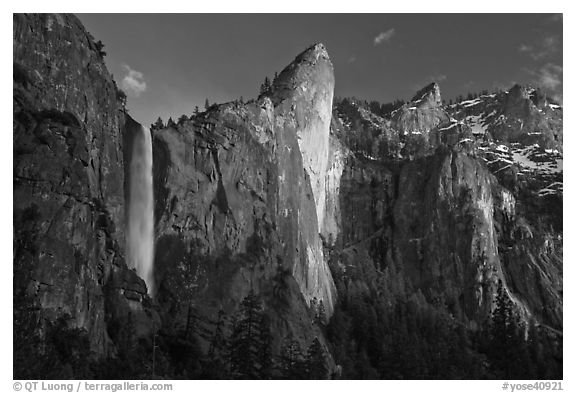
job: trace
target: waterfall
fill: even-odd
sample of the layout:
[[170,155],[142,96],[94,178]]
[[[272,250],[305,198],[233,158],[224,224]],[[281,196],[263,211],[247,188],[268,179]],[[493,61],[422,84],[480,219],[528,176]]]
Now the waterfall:
[[153,262],[154,258],[154,228],[152,162],[152,144],[150,130],[140,125],[134,135],[130,167],[127,238],[127,250],[128,266],[135,268],[138,274],[146,283],[150,297],[154,294]]

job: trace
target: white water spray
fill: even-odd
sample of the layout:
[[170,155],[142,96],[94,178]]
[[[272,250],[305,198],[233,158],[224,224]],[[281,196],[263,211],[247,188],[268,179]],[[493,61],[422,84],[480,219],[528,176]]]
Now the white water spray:
[[130,166],[130,188],[127,236],[127,247],[128,265],[136,269],[137,274],[144,279],[148,288],[148,292],[151,297],[154,293],[153,263],[154,257],[154,230],[152,160],[152,144],[150,131],[144,127],[140,126],[134,136],[132,154]]

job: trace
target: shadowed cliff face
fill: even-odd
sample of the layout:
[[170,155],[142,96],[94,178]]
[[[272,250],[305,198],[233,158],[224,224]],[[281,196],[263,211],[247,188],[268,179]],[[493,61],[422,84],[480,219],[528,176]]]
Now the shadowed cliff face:
[[[123,248],[124,244],[122,122],[116,98],[116,88],[93,41],[74,15],[20,15],[14,14],[14,283],[15,321],[30,323],[29,329],[43,332],[45,323],[64,317],[68,317],[68,328],[80,328],[88,337],[92,350],[99,355],[114,352],[114,346],[109,337],[115,334],[107,328],[112,316],[123,307],[138,307],[147,290],[140,279],[125,267]],[[118,296],[110,303],[110,296]]]
[[[318,305],[321,301],[328,317],[332,312],[335,299],[332,277],[323,256],[317,216],[324,213],[326,167],[328,163],[328,139],[333,83],[332,67],[323,46],[315,46],[303,53],[278,77],[272,95],[244,105],[226,104],[215,107],[179,125],[154,132],[154,174],[157,226],[156,278],[159,286],[159,301],[177,312],[173,321],[184,318],[190,304],[209,318],[215,319],[220,308],[231,314],[252,288],[261,294],[270,294],[268,307],[279,330],[309,341],[310,321],[302,311],[304,304]],[[286,310],[275,310],[273,284],[281,278],[287,282],[290,289],[284,298]],[[313,143],[319,149],[302,154],[300,146],[301,138],[305,138],[307,149]]]
[[426,288],[425,292],[430,295],[443,293],[452,297],[448,303],[457,302],[469,320],[481,321],[491,313],[499,278],[503,275],[497,251],[497,239],[495,233],[491,175],[477,161],[462,154],[441,154],[404,166],[399,175],[398,198],[394,206],[394,218],[397,255],[414,285],[421,288]]
[[[561,119],[561,108],[543,99],[532,89],[516,87],[499,95],[486,95],[445,108],[441,106],[439,91],[433,84],[419,92],[412,101],[392,114],[391,130],[359,104],[338,105],[332,127],[349,151],[339,185],[341,220],[339,241],[332,243],[337,251],[331,255],[332,267],[349,279],[358,282],[358,288],[389,291],[388,296],[401,298],[420,290],[429,304],[444,304],[451,314],[475,326],[481,326],[492,312],[498,280],[502,280],[508,295],[525,323],[531,320],[558,330],[562,327],[562,219],[562,156],[556,151],[526,144],[533,143],[533,124],[523,130],[517,121],[515,128],[509,120],[503,140],[490,141],[490,130],[495,129],[493,113],[525,113],[518,118],[527,119],[533,115],[550,126],[550,133],[562,133],[556,120]],[[390,135],[397,129],[401,134],[402,154],[379,154],[372,148],[383,135]],[[426,113],[444,113],[448,119],[442,122],[425,118]],[[446,110],[454,114],[454,108],[460,108],[456,118],[448,117]],[[355,289],[339,295],[354,297]],[[504,145],[509,137],[521,142]],[[411,133],[423,138],[420,142],[410,138]],[[538,137],[547,138],[545,131]]]
[[[332,312],[336,296],[330,271],[324,259],[321,240],[319,236],[323,220],[326,202],[326,173],[329,157],[329,130],[334,79],[332,67],[325,48],[321,43],[309,48],[295,59],[279,76],[272,88],[271,98],[274,103],[274,120],[277,138],[277,148],[276,153],[278,158],[280,203],[279,208],[282,238],[288,239],[286,250],[288,257],[296,262],[293,268],[293,274],[307,300],[322,301],[329,316]],[[300,196],[291,197],[295,190],[299,190]],[[295,143],[300,148],[294,149]]]
[[116,225],[121,229],[121,218],[123,202],[123,191],[122,176],[114,176],[115,172],[121,170],[123,163],[119,147],[121,143],[117,114],[116,89],[95,44],[76,17],[69,15],[30,15],[14,14],[14,36],[13,55],[15,60],[14,69],[14,78],[19,81],[26,90],[21,97],[37,110],[51,110],[72,115],[79,124],[83,131],[86,171],[90,196],[101,199],[110,213]]
[[348,280],[346,292],[338,295],[346,297],[372,290],[382,293],[392,302],[419,291],[429,304],[447,309],[454,317],[476,328],[482,326],[492,314],[499,279],[503,281],[511,298],[524,321],[534,318],[541,323],[558,329],[562,327],[561,298],[561,247],[549,229],[543,230],[542,224],[532,235],[524,216],[518,213],[516,201],[510,192],[500,186],[494,176],[478,161],[463,152],[440,150],[433,155],[397,166],[351,157],[347,159],[340,186],[341,231],[340,242],[331,256],[333,269]]

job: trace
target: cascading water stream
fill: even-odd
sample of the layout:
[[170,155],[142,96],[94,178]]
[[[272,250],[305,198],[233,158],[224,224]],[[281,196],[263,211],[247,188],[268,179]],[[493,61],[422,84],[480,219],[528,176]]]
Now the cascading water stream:
[[137,274],[146,282],[149,295],[153,296],[155,288],[153,275],[154,243],[153,184],[152,175],[152,144],[150,130],[140,125],[139,130],[134,134],[132,154],[130,165],[130,184],[128,208],[127,251],[128,265],[136,269]]

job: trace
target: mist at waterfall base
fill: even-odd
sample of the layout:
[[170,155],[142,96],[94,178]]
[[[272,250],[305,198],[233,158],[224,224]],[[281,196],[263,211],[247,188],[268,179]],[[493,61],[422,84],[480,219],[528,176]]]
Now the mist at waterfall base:
[[128,266],[135,268],[137,273],[146,283],[149,295],[153,297],[155,288],[153,274],[154,242],[153,184],[152,175],[152,146],[150,130],[141,126],[134,136],[130,168],[128,212],[127,239],[127,256]]

